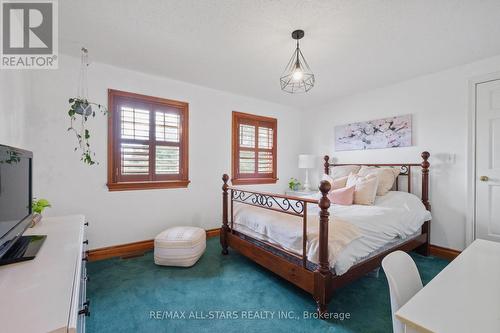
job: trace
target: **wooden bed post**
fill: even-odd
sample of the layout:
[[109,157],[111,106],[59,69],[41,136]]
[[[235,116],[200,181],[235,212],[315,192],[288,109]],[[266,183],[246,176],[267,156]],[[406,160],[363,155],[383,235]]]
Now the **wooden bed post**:
[[421,163],[422,169],[422,202],[427,210],[429,211],[432,209],[428,200],[429,184],[429,170],[430,164],[428,161],[429,156],[430,158],[430,153],[426,151],[424,151],[421,155],[423,162]]
[[228,248],[227,235],[229,231],[228,222],[228,183],[229,177],[226,173],[222,177],[223,182],[222,191],[223,191],[222,196],[222,224],[220,232],[220,241],[222,248],[222,254],[227,256],[228,252]]
[[326,155],[324,157],[324,172],[325,174],[329,174],[329,170],[330,166],[329,161],[329,157],[330,156]]
[[328,194],[331,188],[330,182],[325,181],[321,181],[319,188],[322,194],[322,196],[318,203],[320,208],[319,229],[319,265],[315,272],[315,283],[313,296],[317,303],[317,310],[321,318],[327,311],[327,306],[330,299],[332,282],[331,282],[332,274],[329,265],[328,242],[328,236],[329,214],[328,210],[330,206],[330,201],[328,198]]
[[[428,211],[431,211],[431,206],[429,202],[429,196],[428,198],[429,188],[429,171],[430,163],[427,161],[430,156],[430,152],[424,151],[421,155],[423,160],[421,164],[422,170],[422,190],[421,199],[423,204]],[[425,256],[430,256],[430,221],[426,221],[422,226],[422,232],[427,234],[426,238],[427,242],[415,250],[419,253]]]

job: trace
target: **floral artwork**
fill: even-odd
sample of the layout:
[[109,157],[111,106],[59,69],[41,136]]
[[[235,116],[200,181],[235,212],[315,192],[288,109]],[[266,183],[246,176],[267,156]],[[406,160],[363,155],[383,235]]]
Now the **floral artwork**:
[[335,127],[335,151],[357,150],[372,149],[402,147],[412,146],[412,136],[411,115],[405,115],[369,121],[354,123]]

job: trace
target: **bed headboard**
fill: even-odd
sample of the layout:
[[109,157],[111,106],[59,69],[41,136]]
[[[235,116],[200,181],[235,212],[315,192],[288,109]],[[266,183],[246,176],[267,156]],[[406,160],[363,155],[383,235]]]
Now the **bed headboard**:
[[428,194],[429,190],[429,170],[430,164],[427,159],[430,157],[430,153],[426,151],[421,153],[422,161],[421,163],[410,163],[388,164],[350,163],[340,164],[334,163],[330,163],[330,157],[327,155],[324,156],[324,170],[325,174],[330,174],[330,168],[333,167],[338,166],[357,165],[361,166],[363,165],[367,166],[384,167],[400,167],[400,173],[395,183],[396,190],[398,190],[399,184],[399,177],[403,176],[407,177],[407,189],[409,193],[412,193],[412,168],[415,169],[420,168],[422,175],[421,198],[422,202],[427,210],[431,211]]

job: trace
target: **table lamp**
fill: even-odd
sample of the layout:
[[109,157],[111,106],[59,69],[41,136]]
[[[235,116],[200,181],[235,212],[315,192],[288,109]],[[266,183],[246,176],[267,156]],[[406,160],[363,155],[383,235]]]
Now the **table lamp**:
[[304,190],[309,191],[311,190],[310,187],[308,175],[308,170],[311,169],[315,168],[315,166],[316,156],[314,155],[302,154],[300,155],[299,156],[299,161],[298,165],[299,169],[305,169],[306,174],[304,184]]

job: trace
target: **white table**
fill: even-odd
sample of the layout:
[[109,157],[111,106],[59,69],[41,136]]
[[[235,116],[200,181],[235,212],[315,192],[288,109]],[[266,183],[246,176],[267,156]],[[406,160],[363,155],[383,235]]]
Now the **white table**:
[[83,317],[78,315],[84,291],[81,286],[82,258],[85,218],[81,215],[45,218],[33,228],[27,230],[24,235],[48,235],[35,259],[3,266],[0,266],[0,332],[32,333],[53,332],[70,333],[85,329],[83,325],[76,322]]
[[303,189],[301,190],[289,190],[289,189],[285,191],[285,195],[299,197],[308,197],[314,194],[320,192],[317,190],[312,190],[308,191]]
[[420,332],[453,333],[468,332],[495,333],[500,332],[500,243],[483,240],[476,240],[407,303],[396,312],[396,317],[404,323],[408,328],[412,328]]

